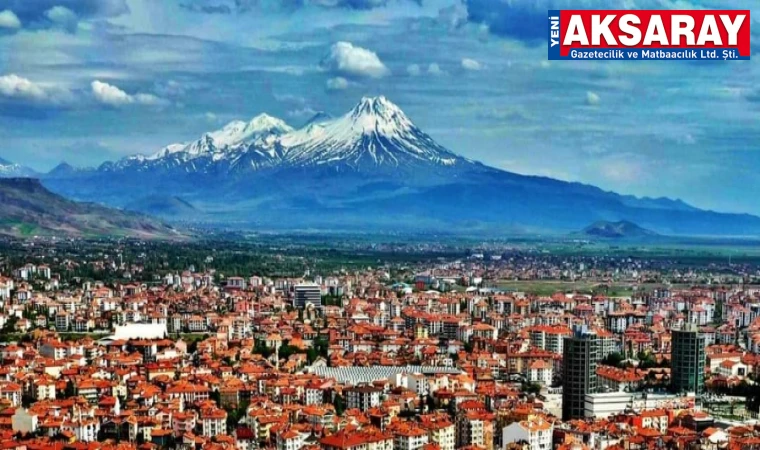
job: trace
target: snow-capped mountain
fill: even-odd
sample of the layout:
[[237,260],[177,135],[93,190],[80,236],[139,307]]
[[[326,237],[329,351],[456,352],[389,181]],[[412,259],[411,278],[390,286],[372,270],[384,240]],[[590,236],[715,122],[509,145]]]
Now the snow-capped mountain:
[[27,167],[17,164],[11,162],[4,159],[0,158],[0,178],[25,177],[36,177],[38,174],[33,170]]
[[[44,182],[51,190],[78,199],[143,210],[148,206],[152,213],[175,218],[196,215],[215,223],[252,225],[257,227],[286,228],[410,230],[516,230],[576,232],[591,223],[627,221],[661,234],[738,235],[760,235],[760,217],[703,211],[675,200],[624,196],[584,184],[516,174],[471,161],[442,147],[413,123],[400,108],[384,97],[364,98],[347,113],[334,119],[321,113],[297,131],[281,120],[263,114],[248,122],[234,121],[215,131],[205,133],[193,141],[169,145],[152,154],[132,156],[94,169],[75,170],[66,165],[47,175]],[[188,201],[192,208],[182,207],[177,200]]]
[[309,125],[322,123],[333,120],[334,118],[332,115],[324,111],[319,111],[312,116],[304,125],[304,127],[308,127]]
[[333,120],[313,123],[303,129],[281,136],[278,142],[282,149],[285,161],[294,166],[316,166],[339,163],[355,169],[369,169],[380,166],[403,167],[419,164],[449,166],[471,162],[445,149],[414,125],[400,108],[382,96],[373,98],[365,97],[349,112],[343,116]]
[[332,166],[359,171],[371,171],[380,169],[416,169],[420,164],[444,167],[473,163],[445,149],[414,125],[401,109],[384,97],[364,97],[349,113],[334,119],[324,113],[317,114],[301,129],[295,130],[281,119],[262,114],[248,122],[234,121],[215,131],[205,133],[193,142],[171,144],[150,155],[135,155],[101,166],[102,171],[129,171],[178,170],[185,172],[221,173],[276,168],[315,166],[323,167]]
[[219,130],[205,133],[197,140],[187,143],[177,143],[171,144],[150,155],[136,155],[127,157],[115,163],[105,163],[99,169],[103,171],[111,171],[134,170],[139,171],[179,169],[186,172],[207,172],[222,168],[227,169],[246,163],[252,168],[259,168],[277,160],[279,156],[268,150],[274,148],[274,138],[293,131],[294,129],[281,120],[265,114],[260,114],[248,122],[237,120],[229,123]]

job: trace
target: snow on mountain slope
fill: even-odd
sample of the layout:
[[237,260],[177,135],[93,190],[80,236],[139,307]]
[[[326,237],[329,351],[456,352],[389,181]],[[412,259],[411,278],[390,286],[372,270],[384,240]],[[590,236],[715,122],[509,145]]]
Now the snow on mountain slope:
[[[138,170],[180,168],[187,172],[212,169],[214,164],[222,161],[226,164],[235,165],[240,159],[255,160],[250,166],[257,167],[266,164],[266,160],[278,157],[274,152],[261,152],[256,149],[272,146],[272,140],[276,137],[293,131],[293,128],[280,119],[261,113],[248,122],[237,120],[229,123],[219,130],[205,133],[198,139],[189,143],[179,143],[171,144],[151,155],[136,155],[125,158],[116,163],[103,165],[102,170],[113,170],[134,169]],[[253,152],[248,158],[244,157],[247,152]]]
[[208,134],[210,135],[217,147],[235,146],[247,143],[249,144],[259,138],[266,137],[272,135],[278,136],[287,133],[292,132],[293,128],[280,119],[264,114],[260,114],[247,123],[240,121],[233,121],[220,130]]
[[0,178],[23,177],[33,177],[37,175],[35,171],[27,167],[17,164],[11,162],[0,158]]
[[398,106],[381,96],[372,98],[366,96],[348,113],[334,120],[313,123],[302,129],[282,136],[278,141],[283,151],[285,163],[297,166],[324,165],[333,163],[342,163],[357,169],[368,168],[372,166],[386,166],[397,167],[409,164],[431,164],[439,166],[451,166],[471,162],[443,148],[429,136],[417,128]]
[[236,173],[267,168],[305,167],[310,166],[329,167],[333,166],[368,173],[380,168],[392,171],[403,169],[417,171],[422,166],[435,169],[467,167],[475,163],[445,149],[414,125],[398,106],[382,97],[364,97],[349,113],[334,119],[324,113],[319,113],[302,128],[296,131],[283,121],[263,113],[247,122],[237,120],[229,123],[219,130],[205,133],[198,139],[189,143],[172,144],[149,156],[141,155],[130,156],[114,163],[106,163],[100,167],[101,171],[113,172],[126,170],[142,172],[151,170],[214,173]]

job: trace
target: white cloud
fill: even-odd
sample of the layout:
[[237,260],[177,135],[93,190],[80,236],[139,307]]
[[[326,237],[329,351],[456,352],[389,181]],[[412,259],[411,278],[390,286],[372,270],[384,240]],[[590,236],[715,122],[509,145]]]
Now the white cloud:
[[437,63],[432,63],[428,66],[427,73],[431,75],[438,76],[447,74],[440,67]]
[[310,118],[316,115],[317,111],[307,105],[306,107],[296,109],[288,111],[287,114],[290,117],[299,119],[304,118]]
[[26,78],[21,77],[15,74],[8,74],[10,75],[0,76],[0,96],[12,99],[36,102],[40,103],[61,104],[67,102],[72,99],[71,93],[66,89],[56,86],[34,82]]
[[21,23],[19,19],[13,11],[9,10],[5,10],[0,13],[0,30],[11,31],[15,31],[21,28]]
[[206,112],[204,116],[207,121],[211,123],[215,123],[219,121],[219,119],[217,115],[212,112]]
[[99,102],[110,106],[117,107],[133,104],[152,106],[165,106],[170,103],[166,100],[152,94],[144,93],[138,93],[131,95],[113,85],[96,80],[91,83],[92,93]]
[[463,58],[461,61],[461,66],[466,70],[477,71],[482,69],[482,64],[477,61],[473,59],[467,58]]
[[411,76],[418,76],[426,74],[432,76],[441,76],[447,74],[440,67],[437,63],[431,63],[426,68],[422,67],[418,64],[412,64],[408,65],[406,69],[407,73]]
[[349,85],[348,81],[344,78],[340,77],[336,77],[327,80],[326,84],[327,90],[342,90],[347,89]]
[[170,103],[164,99],[148,93],[138,93],[134,95],[135,101],[140,104],[144,105],[155,106],[166,106]]
[[55,26],[65,30],[68,32],[72,33],[76,31],[78,26],[78,17],[73,11],[63,6],[55,6],[45,12],[46,18]]
[[115,86],[95,80],[91,84],[92,91],[96,98],[99,102],[113,106],[120,106],[133,103],[134,99],[127,93]]
[[600,99],[599,95],[591,91],[587,91],[586,94],[586,104],[590,106],[595,106],[599,104],[601,99]]
[[384,77],[390,73],[388,69],[374,52],[354,45],[348,42],[336,42],[331,48],[328,54],[323,59],[320,64],[323,69],[348,76],[378,78]]
[[46,94],[44,90],[40,85],[29,80],[18,76],[14,74],[10,74],[2,77],[0,77],[0,92],[3,96],[10,97],[37,100],[41,100],[45,98]]

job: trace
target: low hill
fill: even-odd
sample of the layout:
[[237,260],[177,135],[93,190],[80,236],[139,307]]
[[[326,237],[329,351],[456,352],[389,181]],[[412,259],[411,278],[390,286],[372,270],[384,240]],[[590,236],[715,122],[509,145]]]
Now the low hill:
[[623,220],[615,222],[603,221],[598,221],[583,229],[581,234],[589,237],[619,239],[651,237],[659,235],[653,231],[643,228],[632,222]]
[[0,234],[16,236],[53,235],[77,237],[114,236],[122,236],[146,238],[177,238],[183,236],[174,229],[154,219],[143,215],[100,206],[95,204],[74,202],[47,190],[36,178],[7,178],[0,181]]

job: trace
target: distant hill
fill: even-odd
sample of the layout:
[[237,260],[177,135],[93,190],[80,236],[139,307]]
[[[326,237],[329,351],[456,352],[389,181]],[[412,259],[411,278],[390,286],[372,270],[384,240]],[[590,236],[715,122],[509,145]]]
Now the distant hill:
[[199,211],[190,203],[180,197],[174,196],[150,195],[129,203],[125,207],[126,210],[147,214],[152,216],[176,219],[181,218],[190,218],[198,215]]
[[637,238],[659,236],[658,234],[650,230],[643,228],[632,222],[623,220],[615,222],[603,221],[598,221],[583,229],[580,233],[586,236],[600,238],[620,239],[629,238]]
[[95,204],[74,202],[47,190],[36,178],[5,178],[0,181],[0,234],[17,236],[21,237],[39,235],[58,235],[75,237],[102,236],[124,236],[146,238],[177,238],[183,236],[174,229],[152,218],[143,215],[100,206]]

